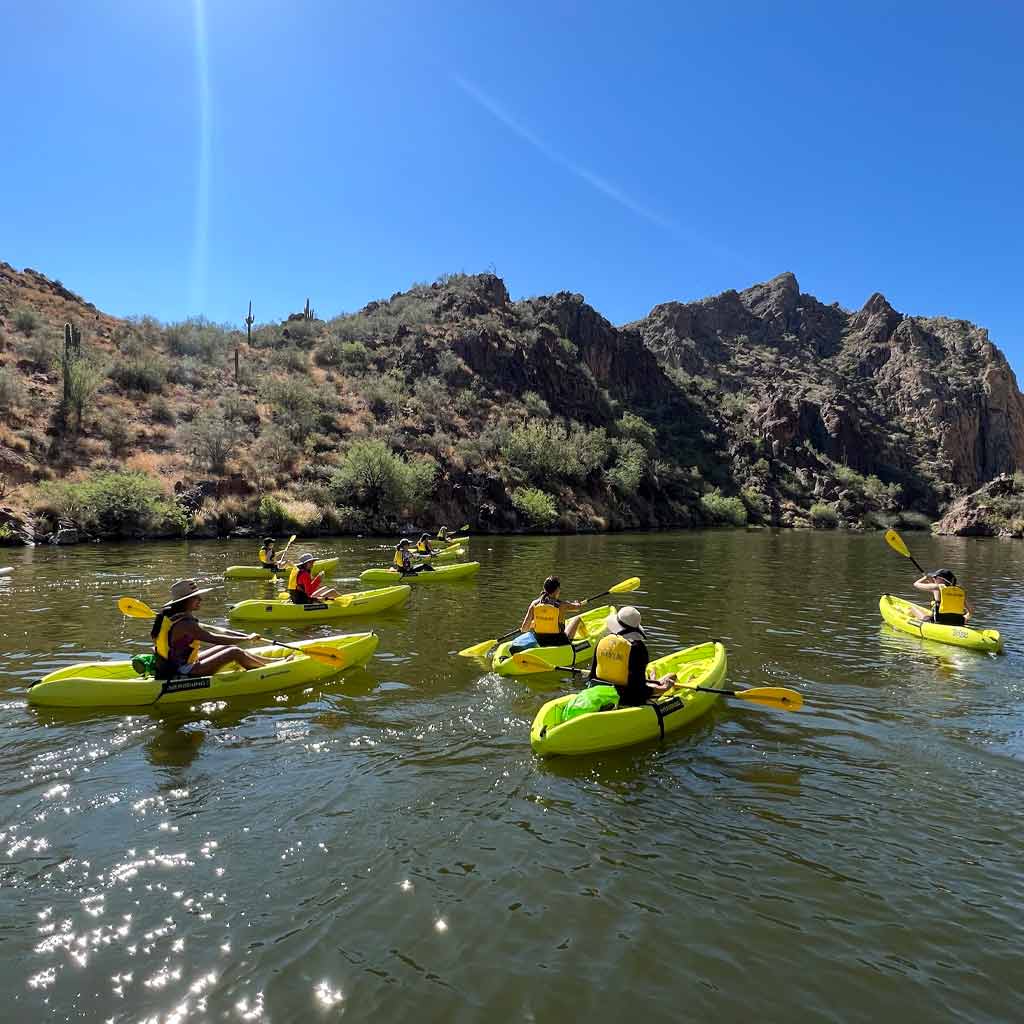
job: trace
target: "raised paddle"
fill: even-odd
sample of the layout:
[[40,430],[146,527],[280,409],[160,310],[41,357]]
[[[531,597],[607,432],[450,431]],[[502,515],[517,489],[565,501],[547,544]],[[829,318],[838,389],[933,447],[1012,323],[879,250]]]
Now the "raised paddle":
[[[278,555],[279,560],[283,560],[284,557],[289,549],[296,539],[296,535],[291,535],[283,550],[281,551],[279,557]],[[284,561],[279,561],[279,565],[283,568],[285,564]]]
[[[291,645],[262,636],[256,638],[274,646],[291,650],[301,654],[307,655],[315,660],[339,669],[346,668],[350,661],[343,653],[333,648],[321,645],[312,645],[301,647]],[[118,602],[118,609],[127,617],[154,619],[158,613],[143,602],[129,597],[122,597]],[[238,639],[249,639],[250,635],[236,631],[232,631]]]
[[[794,712],[803,706],[803,696],[793,689],[777,687],[761,687],[738,691],[686,685],[677,681],[670,689],[686,689],[717,694]],[[571,666],[551,666],[535,655],[524,653],[513,656],[513,663],[527,672],[539,672],[562,671],[583,674],[590,670]]]
[[[511,638],[519,634],[520,630],[516,629],[498,638],[483,641],[458,652],[458,656],[469,657],[486,657],[491,649],[503,641]],[[581,603],[588,604],[600,597],[615,593],[632,592],[639,588],[641,581],[639,577],[633,577],[619,583],[608,589],[585,599]],[[547,670],[551,670],[549,665]]]
[[927,575],[923,569],[910,552],[907,546],[899,534],[894,529],[889,529],[885,531],[884,538],[887,544],[900,555],[912,561],[912,562],[922,575]]

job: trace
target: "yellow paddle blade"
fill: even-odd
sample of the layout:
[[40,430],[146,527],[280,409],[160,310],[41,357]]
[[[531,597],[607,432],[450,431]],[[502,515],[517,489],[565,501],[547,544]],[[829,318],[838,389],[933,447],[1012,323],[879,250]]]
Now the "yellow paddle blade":
[[301,652],[318,661],[338,669],[348,667],[349,659],[344,652],[330,647],[318,645],[311,645],[300,648]]
[[551,672],[557,670],[543,659],[535,655],[528,653],[520,653],[512,656],[512,660],[514,665],[526,673]]
[[909,550],[900,535],[894,529],[889,529],[885,531],[884,538],[886,542],[891,548],[904,557],[909,558],[911,557]]
[[458,656],[469,657],[483,657],[493,647],[499,642],[495,638],[486,640],[464,649],[458,652]]
[[631,592],[636,590],[641,586],[641,581],[639,577],[634,577],[623,581],[609,588],[608,593],[618,593]]
[[156,617],[157,613],[142,601],[128,597],[123,597],[118,600],[117,606],[123,615],[130,617],[152,619]]
[[342,607],[347,607],[352,603],[356,596],[355,594],[349,593],[351,594],[340,595],[340,597],[328,599],[328,604],[335,605]]
[[793,689],[778,687],[760,687],[732,693],[731,696],[747,701],[790,711],[799,710],[803,704],[803,698],[801,694]]

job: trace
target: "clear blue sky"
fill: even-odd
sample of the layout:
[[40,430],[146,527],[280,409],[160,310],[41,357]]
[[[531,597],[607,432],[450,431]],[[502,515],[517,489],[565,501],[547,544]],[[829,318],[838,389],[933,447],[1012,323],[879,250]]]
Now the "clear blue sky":
[[1024,6],[1011,3],[812,3],[402,2],[371,4],[349,0],[145,0],[40,0],[5,6],[0,85],[5,133],[0,173],[0,259],[56,276],[107,311],[175,319],[196,312],[239,324],[250,296],[259,321],[300,308],[307,294],[320,315],[332,315],[447,271],[497,269],[514,296],[576,290],[616,323],[638,318],[660,301],[696,298],[793,270],[808,293],[855,308],[877,289],[904,312],[960,316],[986,325],[1019,371],[1024,368],[1021,278],[1024,267],[1024,89],[1021,71]]

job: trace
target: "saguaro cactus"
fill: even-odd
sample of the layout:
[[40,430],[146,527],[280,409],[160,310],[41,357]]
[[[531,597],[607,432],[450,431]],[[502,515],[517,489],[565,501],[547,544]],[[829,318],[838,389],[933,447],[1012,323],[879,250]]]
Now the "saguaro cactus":
[[[247,329],[247,345],[251,347],[251,329],[254,319],[252,312],[252,302],[250,299],[248,309],[248,313],[244,321]],[[236,343],[234,355],[235,359],[235,382],[237,387],[240,382],[239,357],[239,351]]]

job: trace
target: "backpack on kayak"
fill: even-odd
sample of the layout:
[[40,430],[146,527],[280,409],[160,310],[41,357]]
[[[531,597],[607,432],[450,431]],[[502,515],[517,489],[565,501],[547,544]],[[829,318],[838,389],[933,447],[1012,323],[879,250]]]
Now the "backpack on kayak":
[[579,692],[562,707],[562,723],[580,715],[615,709],[619,704],[619,695],[617,690],[613,685],[599,684],[587,688]]

